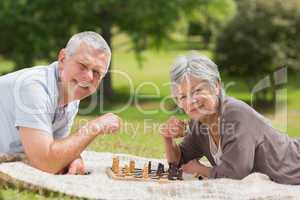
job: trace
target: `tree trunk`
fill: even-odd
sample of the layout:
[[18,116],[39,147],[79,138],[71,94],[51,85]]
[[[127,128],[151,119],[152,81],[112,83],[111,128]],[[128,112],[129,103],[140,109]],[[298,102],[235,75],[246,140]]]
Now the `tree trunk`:
[[[101,84],[97,92],[101,100],[111,100],[113,96],[112,79],[110,69],[111,71],[112,65],[112,60],[111,58],[110,66],[108,71]],[[111,39],[112,41],[111,22],[108,20],[104,20],[102,21],[101,22],[102,36],[110,47],[112,52]],[[109,19],[109,12],[106,12],[104,11],[100,13],[100,19]]]
[[[111,60],[109,68],[109,69],[106,74],[96,92],[92,95],[88,97],[84,100],[88,110],[92,109],[93,110],[97,109],[97,112],[102,112],[103,110],[104,102],[112,99],[113,95],[112,83],[111,72],[110,72],[112,65],[112,58]],[[101,26],[101,35],[107,43],[111,49],[112,52],[112,48],[111,43],[112,38],[112,34],[111,30],[112,22],[108,20],[110,19],[109,12],[102,10],[98,13],[99,23],[100,28]]]
[[[111,73],[110,71],[112,67],[112,60],[111,60],[109,69],[106,75],[103,80],[102,85],[103,83],[103,87],[100,88],[103,88],[103,94],[106,99],[108,98],[109,100],[113,95],[112,82]],[[111,39],[112,37],[110,28],[107,30],[103,30],[102,35],[103,37],[111,48],[112,50],[111,43]]]
[[276,102],[276,86],[274,76],[274,74],[272,74],[270,75],[271,89],[271,95],[272,93],[271,99],[272,107],[275,108]]

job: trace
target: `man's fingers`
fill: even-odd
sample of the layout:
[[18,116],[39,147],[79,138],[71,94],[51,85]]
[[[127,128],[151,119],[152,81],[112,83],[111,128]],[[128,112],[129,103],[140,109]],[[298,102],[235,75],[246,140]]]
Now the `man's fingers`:
[[66,174],[75,175],[76,173],[76,167],[73,165],[71,165],[68,170],[68,173]]

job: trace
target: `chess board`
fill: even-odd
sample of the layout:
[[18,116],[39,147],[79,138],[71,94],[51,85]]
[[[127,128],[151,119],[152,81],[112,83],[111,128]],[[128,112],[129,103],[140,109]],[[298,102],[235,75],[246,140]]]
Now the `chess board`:
[[122,168],[119,175],[118,173],[118,175],[113,172],[111,167],[107,167],[106,170],[106,174],[111,178],[116,180],[131,181],[151,181],[161,183],[173,183],[176,181],[182,181],[180,180],[169,180],[168,177],[168,172],[165,172],[160,175],[162,176],[158,176],[157,174],[157,170],[151,170],[151,173],[148,174],[149,177],[148,178],[144,178],[142,175],[142,169],[138,168],[135,168],[133,173],[129,173],[128,175],[125,175],[125,168]]

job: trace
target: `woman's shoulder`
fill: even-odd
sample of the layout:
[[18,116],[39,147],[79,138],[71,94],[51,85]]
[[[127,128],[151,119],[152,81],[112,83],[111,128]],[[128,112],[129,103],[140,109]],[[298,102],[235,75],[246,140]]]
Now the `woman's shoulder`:
[[245,114],[250,112],[251,114],[253,111],[253,109],[246,103],[242,101],[230,96],[226,96],[223,100],[221,110],[222,108],[222,113],[223,117],[228,117],[230,116],[239,118],[245,116]]
[[249,105],[243,101],[237,99],[233,97],[227,96],[226,96],[222,104],[222,115],[224,119],[231,121],[235,121],[252,122],[256,119],[262,122],[269,124],[271,122],[268,120],[254,109]]

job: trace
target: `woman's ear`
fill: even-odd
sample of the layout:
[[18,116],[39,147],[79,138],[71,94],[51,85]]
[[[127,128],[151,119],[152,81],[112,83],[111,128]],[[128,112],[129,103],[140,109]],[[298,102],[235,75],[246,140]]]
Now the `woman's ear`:
[[220,80],[217,80],[216,84],[215,91],[216,96],[220,96],[221,86]]

